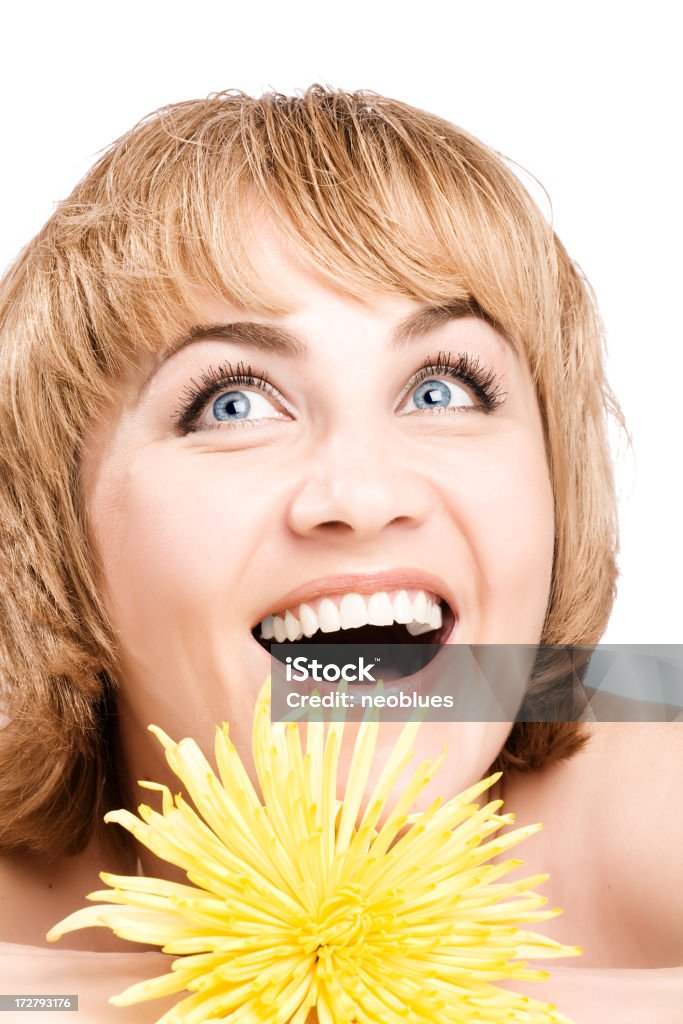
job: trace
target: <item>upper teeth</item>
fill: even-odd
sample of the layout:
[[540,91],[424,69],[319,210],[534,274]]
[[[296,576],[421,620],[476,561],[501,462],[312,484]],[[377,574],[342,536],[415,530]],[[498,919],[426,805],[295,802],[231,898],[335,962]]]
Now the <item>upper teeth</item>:
[[260,624],[261,638],[281,643],[287,640],[296,642],[304,636],[311,637],[317,632],[328,633],[370,625],[389,626],[396,622],[405,624],[409,633],[414,636],[440,628],[442,624],[441,608],[436,597],[421,590],[413,591],[400,590],[388,592],[382,591],[364,595],[355,592],[331,597],[325,597],[310,603],[303,603],[278,615],[269,615]]

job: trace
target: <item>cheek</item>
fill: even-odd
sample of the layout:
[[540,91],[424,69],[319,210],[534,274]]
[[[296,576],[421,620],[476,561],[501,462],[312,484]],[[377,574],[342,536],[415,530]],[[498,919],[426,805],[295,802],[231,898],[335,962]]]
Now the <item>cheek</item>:
[[554,515],[553,496],[542,444],[522,435],[506,437],[488,451],[480,452],[470,466],[471,473],[462,476],[452,503],[460,517],[474,566],[477,583],[478,636],[471,641],[494,642],[537,643],[545,616],[551,581],[554,547]]
[[158,632],[160,644],[172,637],[174,628],[186,635],[194,625],[207,624],[212,616],[221,617],[223,631],[230,620],[231,601],[238,605],[244,583],[244,566],[260,540],[261,509],[265,513],[268,493],[247,475],[224,472],[219,455],[203,455],[191,460],[179,453],[148,450],[128,459],[125,465],[104,465],[90,497],[90,516],[95,542],[101,557],[105,598],[112,620],[129,644],[153,646],[153,631]]
[[477,511],[477,518],[482,527],[479,545],[484,563],[496,567],[496,575],[503,585],[518,580],[525,574],[540,570],[545,577],[551,566],[554,536],[554,522],[552,493],[545,462],[533,457],[531,453],[525,458],[519,457],[500,462],[500,468],[489,476],[489,487],[482,505]]

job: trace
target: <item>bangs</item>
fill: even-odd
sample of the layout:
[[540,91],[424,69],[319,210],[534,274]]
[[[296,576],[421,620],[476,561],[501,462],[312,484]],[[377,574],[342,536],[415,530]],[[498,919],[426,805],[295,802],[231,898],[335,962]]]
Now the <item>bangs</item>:
[[435,304],[469,300],[512,339],[521,340],[534,373],[536,340],[542,332],[541,296],[548,295],[548,271],[553,259],[552,232],[517,179],[498,156],[452,124],[401,103],[368,93],[339,93],[312,86],[302,98],[269,94],[257,100],[234,92],[167,108],[137,126],[107,153],[54,216],[51,225],[67,248],[69,270],[87,307],[91,341],[95,337],[99,365],[115,372],[144,352],[158,353],[180,329],[201,320],[202,296],[223,299],[240,308],[275,318],[288,312],[290,298],[260,272],[251,241],[258,221],[270,218],[304,263],[356,298],[368,298],[377,293],[396,294]]

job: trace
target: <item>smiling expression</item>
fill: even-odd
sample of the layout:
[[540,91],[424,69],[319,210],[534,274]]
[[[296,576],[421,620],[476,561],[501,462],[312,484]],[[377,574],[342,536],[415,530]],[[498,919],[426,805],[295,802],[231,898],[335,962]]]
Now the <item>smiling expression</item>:
[[[120,642],[120,699],[122,740],[133,778],[163,775],[144,727],[153,720],[174,736],[190,734],[210,748],[214,723],[229,719],[237,747],[247,751],[254,697],[269,670],[268,633],[286,636],[316,636],[345,625],[352,640],[361,625],[427,631],[442,641],[470,643],[536,643],[540,638],[548,600],[553,556],[553,502],[538,404],[525,360],[490,323],[457,306],[434,311],[409,298],[384,295],[362,301],[345,293],[302,264],[284,241],[267,232],[259,249],[261,268],[288,299],[290,312],[274,321],[207,298],[203,324],[190,330],[122,388],[89,439],[83,459],[84,492],[90,527],[99,558],[103,598]],[[495,757],[510,728],[505,723],[436,725],[423,726],[424,755],[434,754],[434,742],[449,739],[452,792],[479,777]]]

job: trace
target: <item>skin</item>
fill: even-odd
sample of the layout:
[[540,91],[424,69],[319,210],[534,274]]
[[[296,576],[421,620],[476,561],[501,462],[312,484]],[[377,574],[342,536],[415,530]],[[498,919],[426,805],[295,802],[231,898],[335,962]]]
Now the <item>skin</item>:
[[[471,317],[445,323],[397,352],[390,345],[391,332],[420,304],[397,296],[352,297],[309,268],[267,224],[254,237],[254,257],[267,281],[278,281],[289,311],[273,321],[204,297],[205,322],[269,322],[295,332],[310,354],[293,358],[217,338],[196,340],[165,360],[143,366],[120,387],[89,438],[82,471],[90,525],[101,563],[101,587],[121,644],[120,703],[124,763],[131,783],[142,777],[174,784],[146,727],[153,720],[175,738],[191,734],[208,751],[216,721],[228,720],[239,751],[248,760],[252,706],[270,660],[251,635],[252,627],[296,587],[345,573],[372,585],[386,571],[433,574],[458,614],[454,643],[538,642],[548,601],[553,551],[553,507],[540,416],[527,365],[489,324]],[[556,1002],[580,1024],[598,1024],[617,1015],[621,1021],[673,1022],[682,998],[683,939],[676,829],[670,822],[682,745],[676,726],[592,726],[585,751],[532,777],[509,772],[499,792],[517,813],[517,825],[543,820],[545,830],[524,843],[525,875],[549,871],[548,906],[565,906],[565,915],[543,925],[547,934],[586,949],[579,966],[552,967],[552,980],[532,994]],[[83,1020],[152,1021],[166,1006],[111,1010],[102,1003],[107,993],[167,969],[166,958],[154,953],[135,954],[100,929],[67,937],[71,950],[52,949],[39,973],[62,979],[53,991],[81,991]],[[0,864],[7,941],[38,944],[49,925],[82,904],[82,893],[98,887],[96,869],[123,870],[93,846],[78,858],[50,869],[21,857]],[[253,402],[260,418],[250,428],[224,426],[179,437],[172,420],[189,380],[227,360],[264,371],[286,400],[286,407],[258,392]],[[453,412],[413,411],[402,392],[412,374],[439,351],[465,352],[493,371],[507,399],[490,415],[471,407],[471,395],[449,380],[458,406]],[[438,792],[446,799],[483,775],[506,739],[510,723],[426,724],[421,731],[417,763],[449,742],[448,760],[420,803],[422,807]],[[103,976],[77,952],[73,949],[110,951]],[[33,968],[32,957],[17,955],[8,966],[15,972]],[[143,870],[157,874],[163,866],[144,853]],[[393,741],[392,729],[385,729],[377,765]]]
[[[470,315],[438,326],[396,351],[391,333],[422,305],[408,298],[379,296],[359,302],[304,266],[274,229],[265,226],[253,241],[262,275],[291,299],[288,313],[274,322],[216,301],[205,301],[204,323],[270,322],[297,335],[308,354],[287,356],[228,339],[197,339],[152,368],[143,367],[93,433],[84,458],[84,485],[92,532],[102,565],[102,587],[109,613],[121,640],[121,737],[131,778],[168,778],[156,742],[145,729],[151,720],[175,737],[190,734],[209,750],[216,721],[228,720],[242,757],[248,756],[253,702],[270,666],[269,656],[251,636],[252,627],[294,590],[320,579],[319,592],[384,589],[385,573],[397,573],[407,587],[424,572],[457,612],[456,642],[538,642],[547,606],[553,555],[553,504],[540,417],[527,365],[491,325]],[[218,421],[210,400],[201,418],[202,429],[179,437],[172,418],[189,383],[227,360],[267,373],[283,402],[248,389],[254,418],[245,425]],[[426,724],[419,737],[416,764],[449,742],[447,765],[421,797],[424,807],[439,793],[446,799],[482,776],[505,740],[510,723]],[[453,408],[418,410],[404,386],[425,361],[443,351],[467,355],[494,374],[504,402],[488,414],[467,387],[450,379]],[[398,729],[386,727],[377,764],[378,771]],[[333,579],[341,574],[354,580],[344,587]]]

